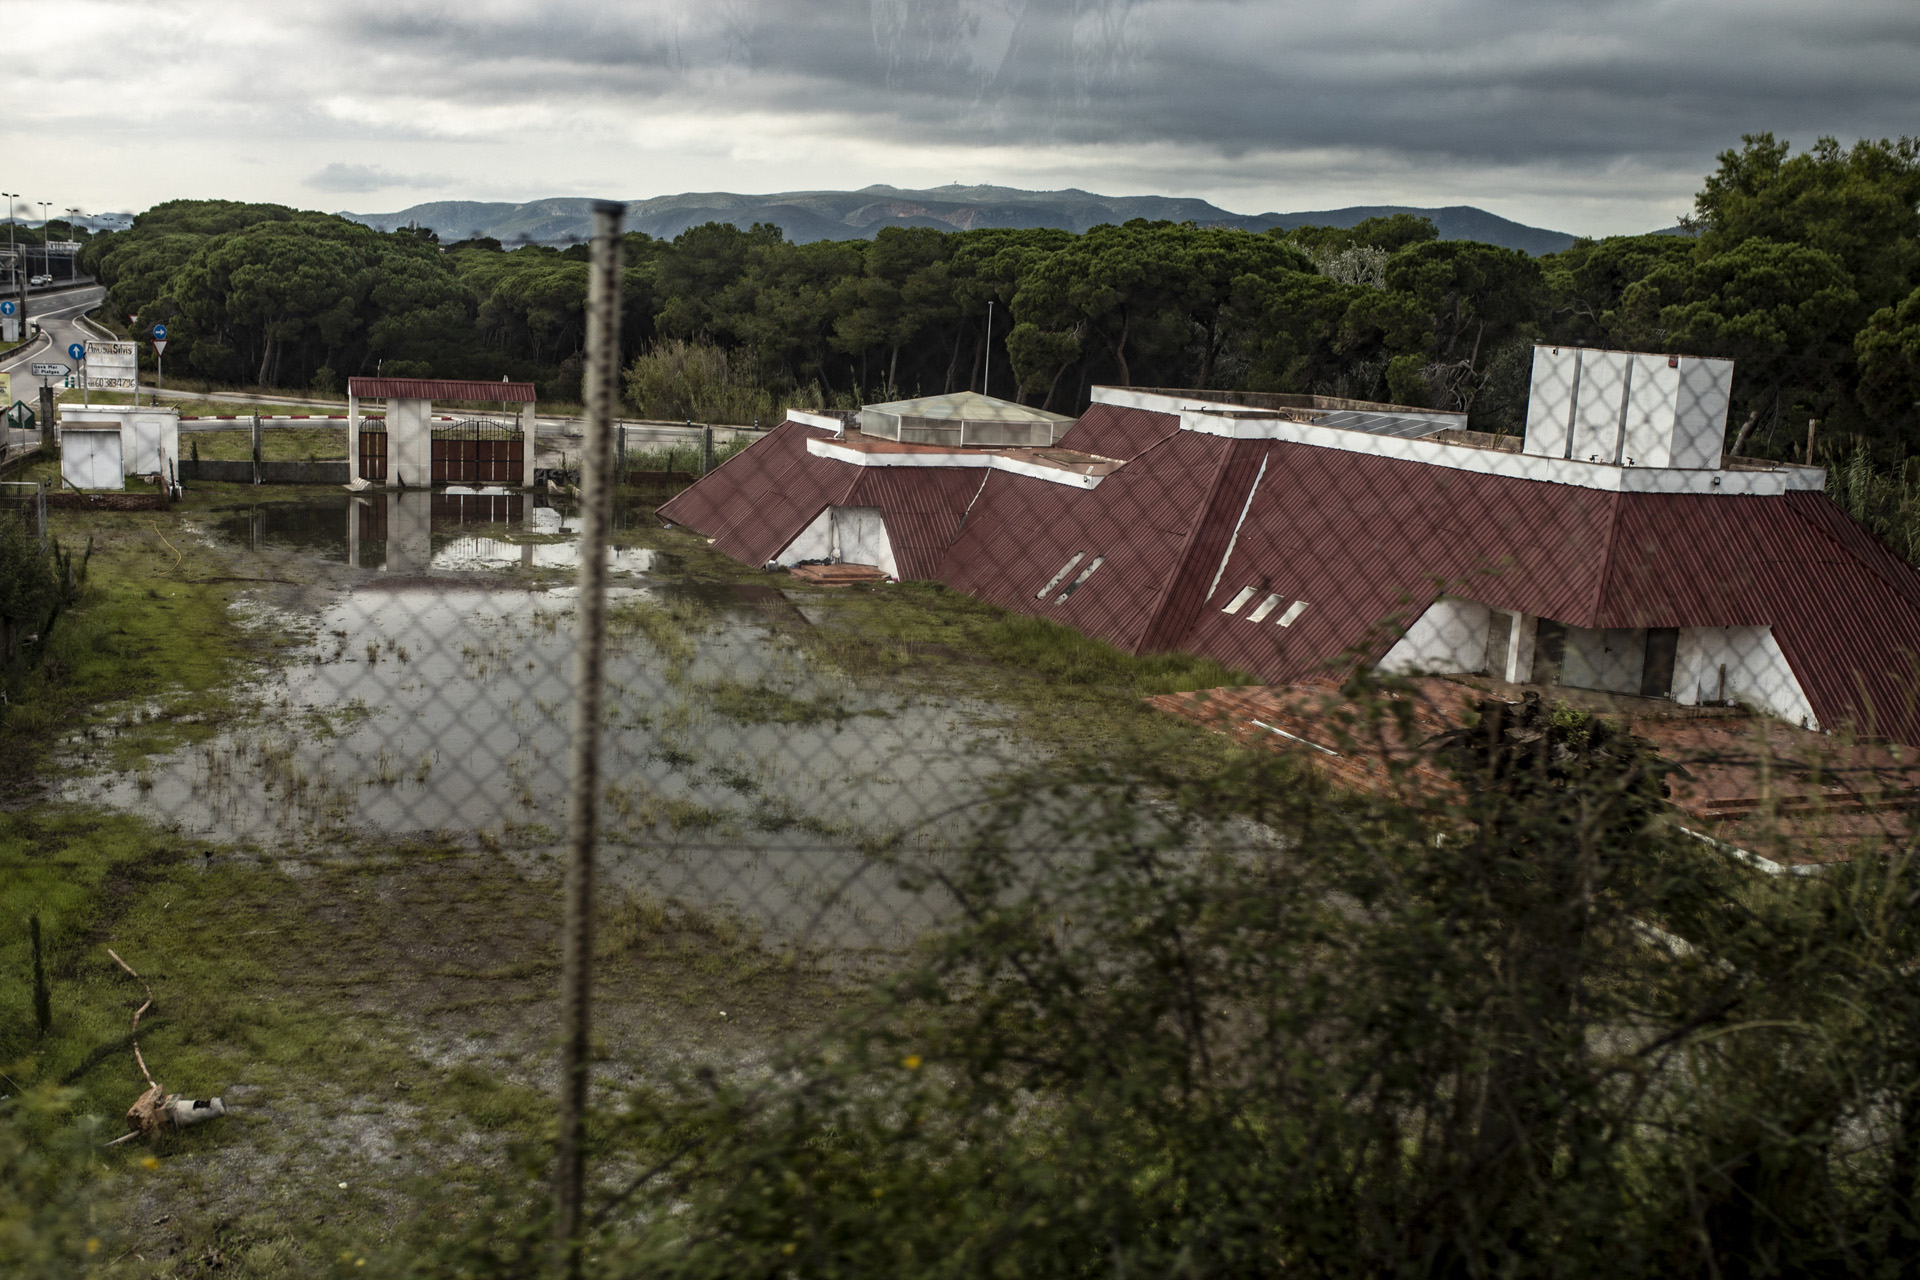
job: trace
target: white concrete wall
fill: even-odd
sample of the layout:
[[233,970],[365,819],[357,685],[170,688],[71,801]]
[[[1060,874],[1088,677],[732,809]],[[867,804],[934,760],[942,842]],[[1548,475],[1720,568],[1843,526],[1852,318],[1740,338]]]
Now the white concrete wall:
[[386,403],[386,420],[388,432],[388,483],[427,488],[431,483],[431,430],[430,401],[415,399],[392,399]]
[[842,563],[875,565],[890,577],[898,578],[897,566],[880,507],[834,507],[832,511],[835,559]]
[[1677,363],[1662,355],[1637,354],[1631,357],[1621,448],[1621,463],[1631,466],[1661,468],[1671,466],[1674,407],[1677,399],[1680,375]]
[[[1722,700],[1741,702],[1766,711],[1787,722],[1819,728],[1808,699],[1767,626],[1718,628],[1680,628],[1676,657],[1673,693],[1675,701],[1690,706]],[[1724,695],[1721,686],[1721,667],[1725,669]]]
[[1490,611],[1487,606],[1469,600],[1441,598],[1418,617],[1378,664],[1380,670],[1392,672],[1423,672],[1437,674],[1463,674],[1483,671],[1486,665]]
[[1578,351],[1580,371],[1576,404],[1574,408],[1570,457],[1588,462],[1607,464],[1620,461],[1621,425],[1632,358],[1627,353],[1599,350]]
[[1535,346],[1523,446],[1524,453],[1555,458],[1566,458],[1568,449],[1568,435],[1573,409],[1578,356],[1574,349]]
[[774,562],[788,567],[809,560],[818,561],[830,559],[833,549],[832,507],[826,507],[791,543],[774,557]]
[[773,559],[775,563],[788,566],[809,560],[828,560],[840,563],[875,565],[890,577],[898,578],[897,565],[880,507],[827,507]]
[[1727,423],[1734,366],[1733,360],[1679,356],[1674,407],[1673,441],[1669,465],[1678,468],[1717,468],[1727,443]]

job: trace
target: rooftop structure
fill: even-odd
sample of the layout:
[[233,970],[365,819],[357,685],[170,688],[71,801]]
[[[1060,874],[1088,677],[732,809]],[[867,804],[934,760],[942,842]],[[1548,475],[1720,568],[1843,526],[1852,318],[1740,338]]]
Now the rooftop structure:
[[1091,409],[1059,437],[1054,464],[1012,450],[921,449],[863,440],[838,419],[799,414],[661,509],[665,516],[715,537],[717,548],[752,564],[866,558],[897,577],[928,577],[1008,608],[1065,622],[1132,653],[1182,650],[1206,655],[1275,683],[1364,663],[1668,699],[1681,704],[1744,703],[1809,729],[1843,726],[1920,744],[1920,575],[1826,497],[1822,470],[1722,456],[1731,368],[1721,360],[1540,348],[1525,439],[1514,442],[1467,432],[1460,417],[1402,407],[1195,391],[1095,388]]
[[1074,419],[969,391],[866,406],[859,413],[859,430],[868,437],[958,448],[1017,446],[1044,447],[1052,445]]

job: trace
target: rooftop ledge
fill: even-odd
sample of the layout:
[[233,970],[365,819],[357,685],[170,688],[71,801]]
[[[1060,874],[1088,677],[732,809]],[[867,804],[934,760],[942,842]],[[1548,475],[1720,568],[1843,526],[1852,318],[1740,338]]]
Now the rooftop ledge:
[[1091,490],[1105,477],[1125,465],[1120,461],[1057,447],[973,447],[958,449],[944,446],[895,441],[869,436],[850,426],[837,438],[808,437],[806,445],[812,455],[861,466],[992,469]]
[[[1243,404],[1194,402],[1213,393],[1095,387],[1094,402],[1177,415],[1182,429],[1239,440],[1274,440],[1479,473],[1614,492],[1773,496],[1792,491],[1824,489],[1825,469],[1729,456],[1715,469],[1648,468],[1526,454],[1497,441],[1511,439],[1464,431],[1460,423],[1464,415],[1429,415],[1432,427],[1415,435],[1393,435],[1332,425],[1317,418],[1335,409],[1299,404],[1273,404],[1270,410]],[[1423,411],[1391,408],[1392,415],[1412,420]],[[1288,400],[1309,401],[1311,397],[1283,397]]]

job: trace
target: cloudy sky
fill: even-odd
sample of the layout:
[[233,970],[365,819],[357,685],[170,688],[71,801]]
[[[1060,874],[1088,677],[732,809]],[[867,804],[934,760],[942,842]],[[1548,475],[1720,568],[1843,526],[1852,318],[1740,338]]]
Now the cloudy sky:
[[957,182],[1201,197],[1247,214],[1379,203],[1476,204],[1520,221],[1591,235],[1670,225],[1722,149],[1765,129],[1797,142],[1920,133],[1920,0],[801,0],[68,0],[48,10],[16,1],[14,17],[49,37],[9,64],[8,139],[0,154],[6,188],[57,210],[135,210],[174,197],[227,197],[375,213],[436,199],[519,200],[567,194],[639,198],[688,190],[770,191]]

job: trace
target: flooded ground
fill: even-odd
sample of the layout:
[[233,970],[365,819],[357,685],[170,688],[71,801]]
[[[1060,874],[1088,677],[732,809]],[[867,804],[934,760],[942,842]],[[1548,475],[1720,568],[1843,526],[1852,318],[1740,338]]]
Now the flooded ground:
[[[434,836],[528,860],[551,856],[564,829],[574,601],[564,572],[577,564],[574,520],[519,493],[414,492],[272,503],[219,513],[205,534],[242,548],[306,557],[344,572],[306,608],[258,604],[265,620],[305,636],[290,661],[259,674],[244,724],[129,773],[83,776],[68,795],[160,817],[181,831],[292,860],[373,837]],[[615,580],[607,678],[603,875],[610,888],[729,912],[782,940],[856,949],[899,946],[926,924],[925,903],[899,888],[891,859],[933,860],[965,830],[970,808],[1019,754],[992,707],[864,688],[800,642],[821,598],[769,585],[684,585],[673,557],[640,546],[610,551]]]

